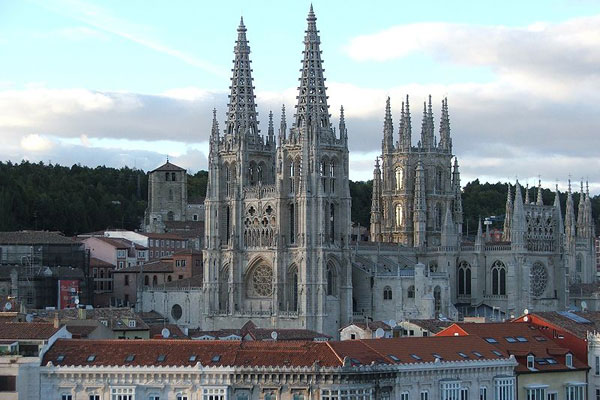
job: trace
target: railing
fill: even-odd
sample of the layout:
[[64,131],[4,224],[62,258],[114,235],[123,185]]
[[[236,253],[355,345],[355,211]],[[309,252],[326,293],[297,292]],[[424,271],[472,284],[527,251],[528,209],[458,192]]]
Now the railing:
[[488,243],[490,244],[485,244],[485,251],[507,251],[511,250],[511,244],[498,244]]
[[269,185],[257,184],[257,185],[244,188],[244,197],[248,199],[254,199],[268,197],[272,197],[276,194],[276,189],[275,185]]

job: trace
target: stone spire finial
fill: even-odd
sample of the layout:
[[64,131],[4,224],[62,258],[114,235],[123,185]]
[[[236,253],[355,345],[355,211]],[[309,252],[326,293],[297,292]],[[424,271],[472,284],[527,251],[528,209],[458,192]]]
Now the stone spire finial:
[[382,146],[384,154],[386,152],[393,151],[393,123],[392,119],[390,101],[390,97],[388,96],[386,101],[384,121],[383,134],[383,141]]
[[400,138],[401,146],[402,150],[406,151],[410,150],[411,146],[412,138],[411,140],[412,132],[411,121],[409,101],[409,97],[410,96],[406,95],[406,100],[403,104]]
[[440,121],[440,138],[439,147],[447,151],[451,151],[452,147],[452,143],[450,133],[450,126],[447,97],[442,100],[442,109]]
[[576,226],[575,219],[574,204],[572,196],[571,180],[569,178],[568,185],[568,190],[566,203],[565,216],[565,229],[566,243],[570,248],[574,243],[574,239],[576,235]]
[[250,48],[246,36],[246,28],[241,17],[239,26],[237,30],[238,36],[234,50],[234,65],[232,70],[231,87],[229,98],[226,126],[226,133],[236,135],[238,139],[245,140],[247,135],[251,143],[258,142],[258,137],[259,133],[253,83],[253,79],[251,73]]
[[340,139],[345,139],[347,136],[347,131],[345,123],[345,121],[344,108],[342,104],[340,107],[340,118],[339,123]]
[[525,202],[523,203],[528,204],[530,203],[529,192],[529,186],[527,182],[525,192]]
[[284,142],[286,141],[286,136],[287,126],[286,119],[285,106],[284,104],[282,105],[281,116],[279,134],[279,141],[280,145]]
[[516,183],[515,192],[513,214],[513,219],[511,223],[511,246],[513,250],[521,251],[525,250],[525,238],[526,224],[521,187],[518,181]]
[[536,204],[539,205],[543,205],[542,190],[541,183],[541,179],[539,179],[538,184],[537,197]]
[[274,134],[273,115],[272,111],[270,109],[269,114],[268,133],[267,138],[267,142],[270,143],[274,144],[275,140]]
[[558,186],[556,183],[555,188],[555,194],[553,206],[555,211],[554,211],[556,215],[558,232],[562,234],[564,228],[562,215],[560,203],[560,196]]
[[428,103],[424,101],[423,114],[422,128],[421,135],[421,141],[422,145],[425,149],[429,149],[435,146],[435,142],[434,127],[432,107],[431,100],[431,95],[429,95],[429,99]]
[[502,236],[503,241],[511,241],[511,234],[510,236],[512,218],[513,210],[513,204],[511,192],[511,187],[509,182],[507,185],[507,196],[505,210],[505,216],[503,230],[503,238]]
[[315,128],[325,128],[324,132],[330,128],[330,124],[324,75],[322,65],[320,45],[320,40],[316,26],[316,17],[311,6],[307,19],[307,29],[305,32],[303,58],[300,81],[298,100],[296,107],[295,124],[298,127],[311,125]]

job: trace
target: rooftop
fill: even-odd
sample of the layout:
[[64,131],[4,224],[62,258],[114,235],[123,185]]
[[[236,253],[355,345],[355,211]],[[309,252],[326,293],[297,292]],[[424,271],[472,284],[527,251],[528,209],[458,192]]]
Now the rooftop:
[[161,166],[152,171],[151,172],[151,173],[155,172],[164,171],[186,171],[186,170],[178,166],[171,163],[167,160],[167,162]]
[[543,319],[550,323],[563,328],[581,339],[587,340],[587,332],[600,332],[600,312],[596,311],[574,312],[535,312],[534,315]]
[[352,366],[361,365],[384,364],[390,365],[401,364],[430,363],[437,359],[441,362],[448,361],[475,362],[483,360],[507,360],[509,356],[505,353],[496,354],[497,349],[476,336],[458,337],[400,338],[345,341],[341,342],[285,341],[213,341],[168,339],[132,340],[58,340],[44,355],[42,366],[51,361],[54,365],[77,366],[114,366],[121,365],[144,366],[193,366],[199,363],[205,366],[257,366],[310,367],[316,364],[326,367],[343,367],[346,360]]
[[[28,310],[34,316],[34,320],[44,322],[52,321],[57,313],[60,321],[64,323],[70,320],[86,319],[89,320],[106,321],[106,326],[115,331],[130,331],[149,330],[148,325],[134,312],[129,308],[125,307],[116,308],[97,308],[89,310],[85,309],[40,310]],[[130,320],[135,320],[135,326],[130,326]]]
[[457,332],[461,335],[477,336],[504,353],[514,355],[519,364],[515,370],[519,372],[528,372],[532,371],[527,367],[527,356],[531,355],[535,356],[535,370],[540,372],[588,369],[587,363],[573,357],[573,368],[569,368],[566,364],[566,353],[573,353],[567,348],[563,347],[546,335],[544,331],[533,325],[526,323],[507,323],[456,323],[442,331],[439,335],[450,336]]
[[445,321],[438,319],[425,319],[421,320],[416,319],[407,321],[413,324],[434,334],[435,334],[441,331],[445,328],[453,324],[453,321]]
[[174,270],[172,261],[165,261],[164,259],[160,259],[143,263],[142,265],[135,265],[127,267],[114,271],[114,273],[141,273],[139,272],[148,273],[172,273]]
[[45,244],[50,244],[77,245],[81,243],[69,237],[64,236],[61,232],[41,231],[14,231],[12,232],[0,232],[0,244],[26,245]]
[[55,328],[53,323],[33,322],[30,323],[26,322],[2,322],[0,325],[0,340],[47,340],[55,334],[60,328]]

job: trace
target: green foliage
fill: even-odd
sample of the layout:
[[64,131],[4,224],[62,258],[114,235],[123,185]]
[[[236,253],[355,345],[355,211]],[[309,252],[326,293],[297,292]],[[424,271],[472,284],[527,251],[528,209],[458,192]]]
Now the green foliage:
[[351,217],[352,223],[358,223],[362,226],[369,227],[370,221],[371,200],[372,194],[372,180],[367,181],[349,181],[350,194],[352,199]]
[[[110,228],[139,229],[147,204],[147,174],[143,171],[125,167],[120,169],[110,168],[104,166],[93,168],[76,165],[69,167],[24,161],[18,164],[0,162],[0,231],[29,229],[58,230],[70,235]],[[476,179],[463,188],[464,233],[475,234],[479,217],[501,216],[505,215],[506,183],[481,183]],[[372,181],[349,181],[352,200],[351,219],[362,226],[369,227],[372,190]],[[193,201],[205,197],[208,178],[208,171],[200,171],[188,177],[188,197]],[[600,196],[594,196],[592,200],[593,216],[600,216]],[[552,204],[554,200],[554,191],[543,189],[544,204]],[[566,193],[561,193],[561,206],[563,214],[565,210]],[[580,194],[574,193],[573,198],[576,210]],[[600,233],[600,226],[596,218],[596,231]],[[535,200],[534,191],[530,191],[531,200]]]

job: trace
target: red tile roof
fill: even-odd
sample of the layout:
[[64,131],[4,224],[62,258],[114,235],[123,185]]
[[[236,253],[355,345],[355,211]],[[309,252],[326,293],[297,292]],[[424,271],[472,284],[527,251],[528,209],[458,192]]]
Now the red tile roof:
[[99,259],[94,257],[90,257],[90,267],[99,267],[110,268],[114,268],[114,264],[113,266],[112,264]]
[[440,332],[445,328],[453,324],[453,321],[443,321],[439,319],[428,319],[420,320],[416,319],[414,320],[409,320],[408,322],[413,324],[434,334]]
[[[489,342],[495,347],[506,353],[514,355],[519,363],[516,372],[529,372],[530,370],[527,366],[527,355],[535,355],[535,369],[542,372],[547,371],[558,371],[571,370],[566,364],[565,356],[570,350],[555,342],[536,326],[525,323],[466,323],[454,324],[438,334],[441,335],[453,335],[457,328],[470,336],[476,336]],[[573,356],[573,369],[588,369],[587,363]],[[553,359],[557,363],[547,363],[548,359]]]
[[162,330],[166,328],[169,330],[169,337],[167,338],[174,339],[188,339],[184,332],[175,324],[171,324],[157,323],[151,324],[149,323],[148,325],[150,329],[150,338],[159,339],[163,339],[162,334]]
[[55,334],[60,328],[55,328],[53,323],[49,323],[33,322],[29,323],[25,322],[2,322],[0,325],[0,340],[47,340]]
[[[331,367],[340,367],[344,365],[344,359],[352,365],[390,364],[410,364],[436,361],[436,357],[441,357],[441,361],[507,360],[509,356],[474,335],[461,337],[444,337],[377,339],[336,342],[292,341],[206,341],[161,339],[139,340],[59,340],[45,353],[42,365],[52,362],[53,364],[82,366],[87,365],[106,366],[123,365],[146,366],[154,365],[175,366],[192,366],[198,362],[206,366],[258,366],[309,367],[317,363],[322,366]],[[158,361],[158,355],[165,355],[165,361]],[[90,355],[96,355],[94,361],[87,361]],[[128,355],[134,355],[133,360],[125,361]],[[58,361],[59,354],[65,357],[62,361]],[[459,355],[463,351],[466,357]]]
[[[570,312],[574,315],[583,319],[578,322],[566,316],[557,312],[535,312],[533,314],[545,320],[550,323],[563,328],[583,340],[587,340],[587,332],[596,332],[600,331],[600,312],[596,311],[586,311],[584,312]],[[589,322],[582,322],[585,320]]]

